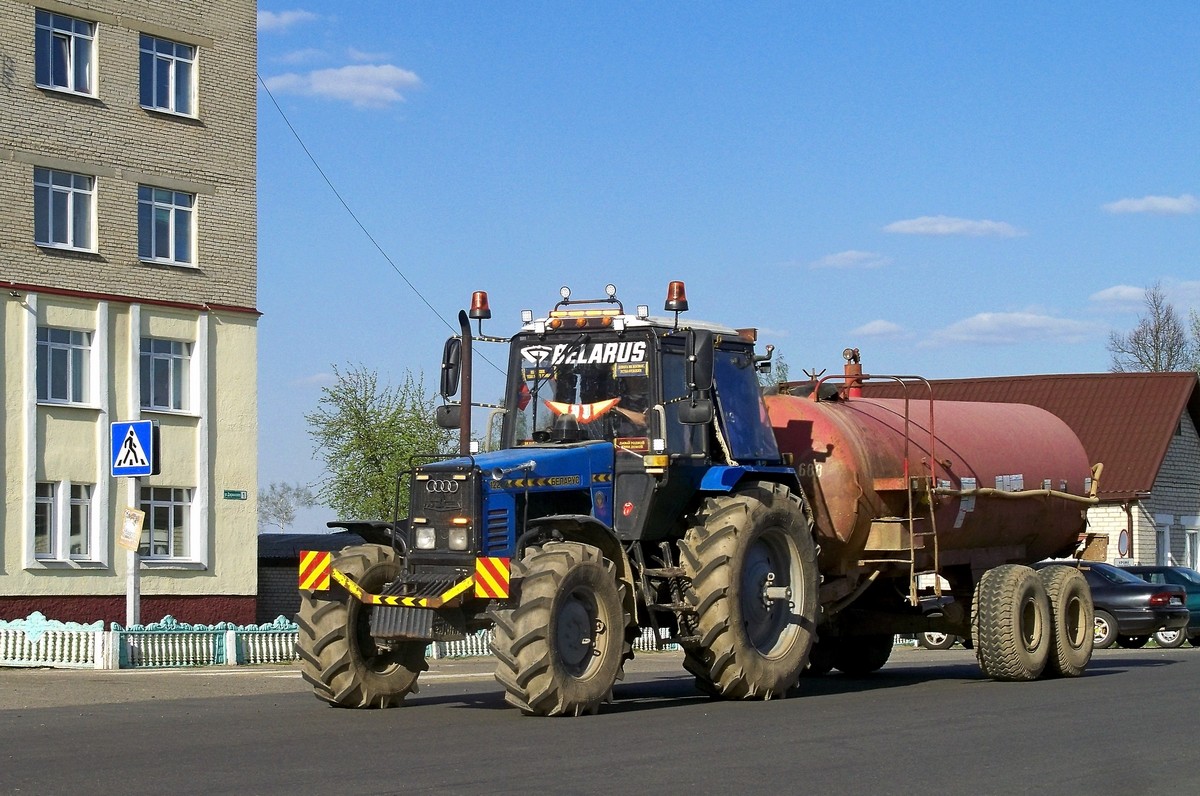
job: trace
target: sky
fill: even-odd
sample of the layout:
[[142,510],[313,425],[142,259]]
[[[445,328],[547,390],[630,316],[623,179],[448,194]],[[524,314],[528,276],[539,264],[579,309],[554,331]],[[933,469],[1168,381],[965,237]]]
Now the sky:
[[[493,315],[483,332],[509,337],[525,308],[544,316],[566,284],[576,297],[600,297],[611,282],[626,305],[646,304],[659,313],[669,280],[685,280],[692,318],[759,329],[759,342],[774,344],[796,379],[805,371],[839,370],[843,348],[859,347],[865,371],[947,378],[1109,370],[1108,335],[1135,327],[1146,288],[1158,283],[1183,317],[1200,306],[1200,10],[1196,3],[887,3],[276,2],[259,2],[259,481],[317,484],[323,475],[305,422],[337,368],[366,367],[396,385],[410,372],[434,390],[443,343],[475,289],[488,291]],[[496,400],[503,384],[498,370],[485,365],[476,400]],[[293,531],[322,530],[330,510],[303,511]]]

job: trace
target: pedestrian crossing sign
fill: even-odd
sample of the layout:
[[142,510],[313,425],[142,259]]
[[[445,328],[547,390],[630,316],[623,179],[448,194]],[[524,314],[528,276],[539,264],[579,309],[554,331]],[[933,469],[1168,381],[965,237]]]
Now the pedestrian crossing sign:
[[156,474],[159,470],[157,464],[157,429],[152,421],[124,421],[111,423],[111,473],[113,477],[135,477]]

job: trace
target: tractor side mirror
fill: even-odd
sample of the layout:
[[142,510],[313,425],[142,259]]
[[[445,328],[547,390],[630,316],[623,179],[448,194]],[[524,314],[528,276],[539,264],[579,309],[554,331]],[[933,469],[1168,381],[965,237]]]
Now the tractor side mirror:
[[441,428],[449,430],[460,428],[462,413],[462,408],[460,404],[444,404],[436,407],[435,414],[435,422]]
[[686,425],[703,425],[712,421],[714,412],[711,399],[705,398],[699,398],[693,401],[685,401],[681,403],[678,412],[679,422]]
[[[462,340],[458,337],[451,337],[445,342],[440,377],[440,393],[445,398],[449,398],[458,392],[461,370]],[[448,428],[457,427],[457,420],[454,426],[444,426]]]

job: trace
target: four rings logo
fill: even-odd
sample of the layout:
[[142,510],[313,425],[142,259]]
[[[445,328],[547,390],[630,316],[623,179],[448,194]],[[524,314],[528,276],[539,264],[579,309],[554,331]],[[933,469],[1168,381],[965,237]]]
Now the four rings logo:
[[426,491],[430,493],[445,494],[450,494],[457,493],[459,489],[459,485],[458,481],[452,480],[442,480],[431,480],[426,483]]

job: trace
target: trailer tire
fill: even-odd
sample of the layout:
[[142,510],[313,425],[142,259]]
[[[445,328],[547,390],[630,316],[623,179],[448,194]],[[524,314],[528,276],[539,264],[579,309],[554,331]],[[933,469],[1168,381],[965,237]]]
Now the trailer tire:
[[[684,595],[696,614],[699,640],[685,643],[685,668],[696,677],[699,689],[727,699],[766,699],[784,697],[797,683],[809,657],[815,634],[818,571],[810,517],[803,499],[785,485],[768,482],[751,482],[729,495],[709,497],[680,544],[680,562],[690,582]],[[789,589],[788,598],[767,599],[767,586]]]
[[516,607],[493,611],[494,628],[491,649],[497,659],[495,677],[505,689],[505,701],[529,715],[550,716],[596,714],[602,701],[609,700],[614,683],[621,676],[623,663],[633,655],[629,641],[631,618],[623,609],[623,585],[616,576],[616,567],[598,548],[580,543],[564,542],[528,548],[524,558],[513,565],[513,579],[521,584]]
[[972,620],[977,660],[985,676],[999,681],[1029,681],[1039,678],[1045,669],[1054,642],[1051,627],[1050,603],[1041,579],[1029,566],[1005,564],[986,571],[976,588],[973,604]]
[[1117,635],[1116,640],[1117,646],[1124,649],[1140,649],[1146,646],[1149,641],[1150,636],[1137,636]]
[[865,636],[854,636],[843,638],[838,646],[835,661],[835,667],[846,675],[857,677],[868,675],[882,668],[887,662],[893,650],[895,638],[893,634],[876,634]]
[[1094,636],[1094,607],[1090,589],[1084,576],[1077,568],[1061,565],[1052,565],[1038,571],[1050,601],[1052,630],[1054,643],[1048,659],[1046,673],[1053,676],[1076,677],[1084,672],[1092,656]]
[[[416,691],[418,675],[429,667],[425,659],[426,642],[421,641],[403,642],[386,649],[379,648],[371,636],[369,627],[370,607],[349,596],[342,600],[316,598],[310,593],[303,593],[296,621],[299,627],[296,645],[303,678],[313,686],[316,697],[337,707],[358,708],[387,708],[399,705],[408,694]],[[333,557],[332,566],[351,578],[369,593],[398,577],[400,568],[391,549],[380,545],[368,544],[345,548]]]
[[810,650],[806,666],[802,672],[802,676],[821,676],[829,673],[834,668],[836,657],[836,652],[841,639],[835,638],[816,639]]
[[1106,611],[1096,609],[1094,613],[1093,634],[1094,649],[1106,649],[1112,647],[1117,637],[1117,623],[1114,617]]

